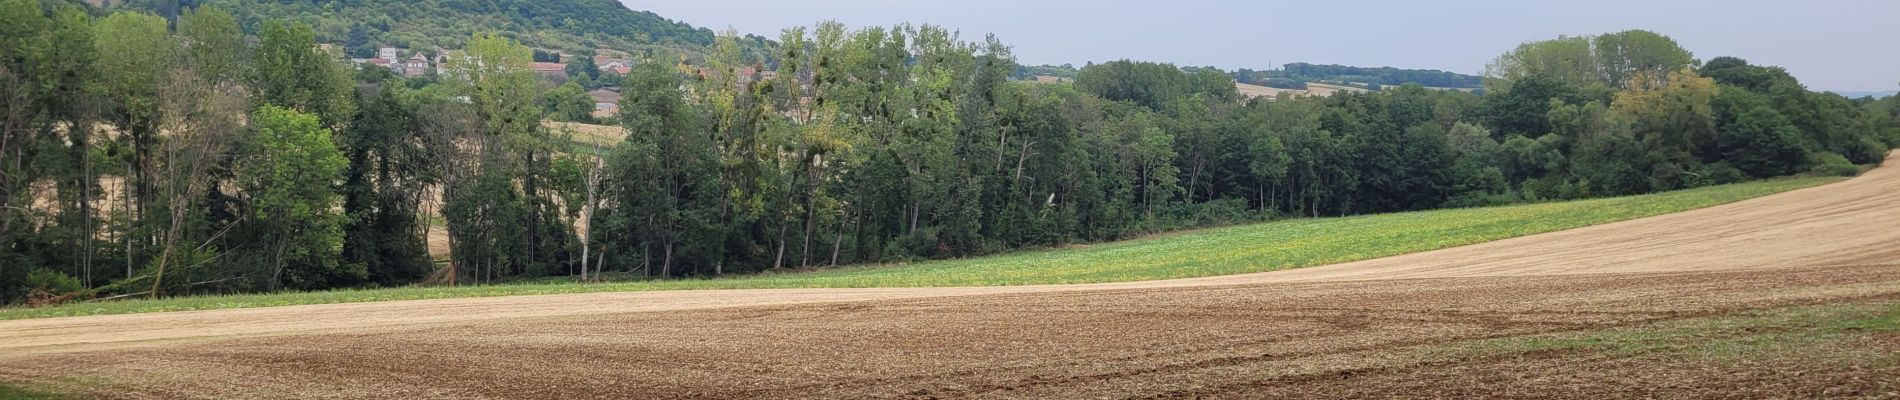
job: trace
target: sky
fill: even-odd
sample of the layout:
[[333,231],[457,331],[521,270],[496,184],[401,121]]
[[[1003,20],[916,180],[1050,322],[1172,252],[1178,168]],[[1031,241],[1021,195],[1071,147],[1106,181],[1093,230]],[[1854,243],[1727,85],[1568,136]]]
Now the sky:
[[1498,55],[1526,41],[1636,29],[1652,30],[1672,37],[1702,60],[1735,55],[1756,64],[1783,66],[1813,90],[1878,91],[1900,89],[1900,0],[1600,0],[1578,1],[1489,0],[1283,1],[962,0],[946,1],[882,0],[620,0],[631,8],[715,30],[729,29],[774,38],[783,27],[808,26],[831,18],[854,28],[904,23],[933,24],[960,31],[965,40],[978,40],[992,32],[1013,49],[1019,63],[1029,65],[1095,62],[1128,59],[1233,69],[1261,69],[1291,62],[1431,69],[1477,74]]

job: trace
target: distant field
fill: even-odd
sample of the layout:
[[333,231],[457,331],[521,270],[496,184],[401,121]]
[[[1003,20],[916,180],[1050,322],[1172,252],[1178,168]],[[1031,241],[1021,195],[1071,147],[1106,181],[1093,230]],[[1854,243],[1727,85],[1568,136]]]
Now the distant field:
[[995,256],[891,265],[859,266],[719,278],[586,284],[566,282],[465,287],[426,287],[198,297],[90,303],[35,309],[0,309],[0,320],[27,318],[420,299],[596,292],[696,289],[914,287],[985,286],[1122,282],[1251,273],[1341,263],[1445,248],[1689,210],[1838,181],[1838,178],[1800,178],[1764,181],[1627,197],[1481,208],[1443,210],[1337,218],[1301,219],[1182,232],[1120,242],[1027,251]]
[[1369,90],[1362,88],[1347,86],[1308,82],[1308,89],[1304,90],[1275,88],[1264,86],[1240,83],[1236,83],[1236,88],[1243,97],[1260,97],[1273,98],[1282,93],[1291,93],[1296,96],[1330,96],[1339,92],[1352,92],[1357,93],[1368,92]]
[[1244,98],[1259,97],[1274,98],[1283,93],[1291,93],[1296,96],[1308,95],[1308,91],[1293,89],[1283,89],[1264,86],[1241,83],[1236,83],[1236,88]]
[[1347,86],[1318,83],[1314,83],[1308,82],[1308,91],[1316,95],[1329,96],[1339,92],[1346,92],[1359,93],[1368,92],[1369,90],[1363,88]]
[[607,146],[625,139],[625,131],[617,126],[588,124],[569,122],[543,121],[543,125],[558,134],[564,131],[572,133],[576,142],[588,144],[598,143]]

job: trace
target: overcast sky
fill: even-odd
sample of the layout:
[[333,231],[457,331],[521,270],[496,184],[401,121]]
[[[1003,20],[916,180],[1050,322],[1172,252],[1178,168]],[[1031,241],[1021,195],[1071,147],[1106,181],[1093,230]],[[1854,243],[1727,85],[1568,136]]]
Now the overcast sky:
[[997,33],[1023,64],[1075,64],[1124,58],[1236,69],[1302,62],[1437,69],[1476,74],[1495,56],[1525,41],[1635,29],[1651,30],[1673,37],[1703,60],[1731,54],[1759,64],[1784,66],[1812,89],[1846,91],[1900,89],[1900,0],[1770,1],[1765,0],[1405,1],[1275,1],[967,0],[945,1],[877,0],[620,0],[633,8],[716,30],[727,28],[775,38],[780,29],[834,19],[856,28],[905,22],[938,24],[962,32],[965,39],[978,41],[985,33]]

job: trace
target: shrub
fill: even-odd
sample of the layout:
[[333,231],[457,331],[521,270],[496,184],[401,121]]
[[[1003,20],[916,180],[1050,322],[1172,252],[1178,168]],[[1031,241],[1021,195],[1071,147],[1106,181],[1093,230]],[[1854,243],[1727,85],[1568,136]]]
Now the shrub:
[[1747,180],[1748,176],[1738,169],[1726,162],[1717,162],[1715,163],[1703,165],[1700,172],[1702,176],[1700,180],[1703,185],[1717,185],[1737,183]]
[[44,269],[37,269],[28,273],[26,278],[27,288],[43,290],[49,293],[62,294],[79,291],[84,288],[80,280],[60,272]]
[[1262,86],[1274,88],[1296,90],[1305,90],[1309,87],[1306,82],[1299,80],[1287,78],[1271,78],[1262,82]]
[[1814,161],[1815,166],[1811,170],[1812,174],[1828,176],[1852,176],[1856,175],[1860,172],[1860,168],[1852,163],[1844,156],[1837,153],[1827,152],[1815,154]]

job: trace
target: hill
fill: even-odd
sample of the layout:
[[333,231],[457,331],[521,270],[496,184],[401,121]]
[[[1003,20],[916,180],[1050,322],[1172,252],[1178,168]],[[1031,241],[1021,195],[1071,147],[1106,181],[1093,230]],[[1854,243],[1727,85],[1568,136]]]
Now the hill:
[[127,1],[87,1],[93,5],[113,9],[132,8],[170,17],[187,8],[213,5],[233,13],[247,32],[254,32],[266,19],[287,19],[306,23],[315,28],[318,42],[342,44],[353,56],[367,57],[380,45],[417,49],[436,48],[459,48],[475,32],[496,31],[536,48],[578,51],[602,48],[630,51],[665,48],[697,51],[713,43],[715,32],[648,12],[632,10],[613,0],[194,0],[135,0]]
[[1868,97],[1879,98],[1883,98],[1896,95],[1897,91],[1891,90],[1885,91],[1837,91],[1833,93],[1839,94],[1845,97],[1854,98]]
[[[1185,71],[1212,70],[1228,73],[1238,83],[1243,94],[1258,95],[1286,90],[1305,92],[1314,91],[1324,95],[1340,90],[1360,91],[1377,90],[1383,86],[1395,86],[1407,84],[1417,84],[1428,87],[1454,89],[1476,89],[1482,87],[1483,77],[1437,70],[1384,67],[1370,68],[1327,64],[1291,63],[1278,70],[1260,70],[1240,69],[1229,72],[1210,66],[1195,66],[1181,67]],[[1037,76],[1074,79],[1079,69],[1070,64],[1058,65],[1019,66],[1010,77],[1019,80],[1034,80]],[[1325,88],[1314,90],[1308,84],[1324,84]]]
[[1259,71],[1246,69],[1237,70],[1233,74],[1237,81],[1251,84],[1281,87],[1285,86],[1269,84],[1273,81],[1312,82],[1349,82],[1393,86],[1413,83],[1429,87],[1454,88],[1477,88],[1483,85],[1483,77],[1437,70],[1382,67],[1373,68],[1325,64],[1291,63],[1278,70]]

